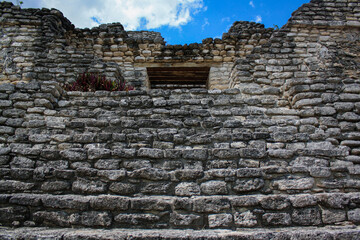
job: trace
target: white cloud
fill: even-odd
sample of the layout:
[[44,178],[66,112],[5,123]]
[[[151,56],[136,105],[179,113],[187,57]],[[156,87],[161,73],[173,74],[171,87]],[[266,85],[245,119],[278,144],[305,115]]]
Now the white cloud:
[[255,22],[257,23],[261,23],[262,22],[262,18],[259,14],[258,16],[256,16]]
[[251,0],[249,3],[250,6],[254,8],[255,8],[254,2]]
[[221,19],[221,22],[230,22],[230,17],[225,17]]
[[204,30],[206,26],[210,25],[210,24],[207,17],[206,19],[205,17],[204,22],[204,24],[202,26],[202,30]]
[[191,21],[193,15],[205,9],[203,0],[104,0],[100,1],[94,0],[89,0],[85,1],[81,0],[41,0],[44,7],[51,8],[56,8],[62,11],[65,16],[70,19],[75,26],[80,28],[97,26],[98,22],[105,23],[120,22],[124,26],[126,30],[137,30],[142,23],[146,29],[151,29],[160,27],[166,25],[173,27],[179,27],[186,24]]

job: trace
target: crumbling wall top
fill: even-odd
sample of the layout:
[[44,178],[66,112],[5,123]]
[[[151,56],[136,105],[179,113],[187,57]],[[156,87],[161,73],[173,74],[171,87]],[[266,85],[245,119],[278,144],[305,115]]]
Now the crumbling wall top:
[[360,10],[358,6],[358,0],[311,0],[311,2],[303,5],[293,13],[291,18],[289,20],[287,25],[314,25],[319,26],[342,27],[348,26],[353,27],[360,27],[360,14],[359,16]]

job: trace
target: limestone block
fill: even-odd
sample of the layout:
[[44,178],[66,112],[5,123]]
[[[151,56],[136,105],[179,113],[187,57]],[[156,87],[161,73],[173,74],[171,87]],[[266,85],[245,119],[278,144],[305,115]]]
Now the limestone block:
[[136,191],[136,186],[135,184],[127,183],[117,182],[113,182],[115,183],[111,183],[109,187],[109,190],[115,193],[122,195],[131,195],[135,193]]
[[69,222],[73,225],[80,225],[90,227],[108,227],[112,224],[112,219],[109,213],[105,212],[100,212],[92,211],[90,212],[74,213],[69,216]]
[[293,179],[285,180],[276,180],[272,183],[274,187],[278,187],[279,190],[303,190],[310,189],[313,187],[314,183],[314,179],[310,178],[299,178],[301,179],[297,179],[291,180]]
[[222,181],[217,181],[213,180],[215,181],[210,181],[202,183],[200,186],[200,187],[202,194],[209,195],[224,195],[228,193],[226,182]]
[[180,196],[193,196],[200,195],[200,188],[198,184],[191,182],[181,182],[183,183],[179,183],[175,188],[175,195]]
[[286,213],[265,213],[262,217],[262,219],[266,225],[273,226],[287,226],[291,225],[291,219],[290,214]]
[[119,214],[114,217],[115,222],[122,224],[137,225],[152,224],[158,222],[160,219],[160,217],[156,215],[152,214]]
[[72,191],[79,193],[87,193],[91,194],[102,193],[106,192],[107,188],[107,185],[104,183],[100,181],[93,181],[85,179],[79,179],[75,181],[74,181],[72,185]]
[[202,220],[201,216],[193,214],[185,214],[171,213],[170,216],[170,223],[176,226],[191,227],[198,226],[202,224]]
[[234,222],[236,226],[243,227],[255,227],[258,223],[256,215],[255,215],[250,211],[246,211],[246,212],[239,213],[241,212],[236,212],[234,215]]
[[255,191],[261,189],[264,185],[264,180],[259,178],[253,178],[255,179],[251,179],[237,180],[234,185],[233,188],[236,192],[246,192]]
[[204,213],[218,213],[222,211],[230,209],[230,203],[228,199],[224,197],[216,196],[211,196],[209,197],[195,197],[193,200],[193,209],[195,212]]
[[303,208],[299,209],[294,209],[293,213],[292,214],[292,222],[296,224],[308,226],[310,225],[314,225],[316,226],[322,223],[321,218],[320,211],[316,208]]
[[208,216],[209,226],[211,228],[227,228],[231,226],[233,222],[233,216],[230,214],[213,214]]

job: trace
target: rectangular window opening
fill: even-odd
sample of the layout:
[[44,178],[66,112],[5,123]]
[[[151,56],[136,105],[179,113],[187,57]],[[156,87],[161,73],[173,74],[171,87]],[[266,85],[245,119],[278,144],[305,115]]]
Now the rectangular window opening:
[[178,89],[185,88],[189,89],[194,88],[207,88],[207,83],[209,75],[210,67],[148,67],[147,70],[150,86],[151,89]]

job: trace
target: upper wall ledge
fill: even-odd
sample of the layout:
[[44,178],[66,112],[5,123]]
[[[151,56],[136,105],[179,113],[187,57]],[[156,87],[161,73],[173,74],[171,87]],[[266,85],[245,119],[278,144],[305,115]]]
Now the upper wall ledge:
[[[1,15],[0,22],[0,26],[30,25],[41,26],[45,32],[48,31],[55,35],[75,34],[83,37],[100,35],[104,36],[109,35],[124,38],[125,41],[131,41],[139,43],[157,43],[165,45],[165,41],[159,32],[147,31],[126,31],[120,23],[103,24],[97,27],[81,29],[76,28],[59,10],[53,9],[22,9],[18,6],[14,6],[11,2],[0,2],[0,11]],[[302,6],[294,12],[288,22],[280,31],[286,31],[287,28],[299,26],[336,27],[360,27],[360,9],[358,0],[311,0],[311,2]],[[264,28],[264,25],[252,22],[240,21],[236,21],[229,30],[229,31],[223,34],[222,39],[217,39],[207,38],[202,41],[203,44],[227,42],[238,39],[247,38],[255,33],[260,33],[264,35],[271,35],[275,29],[269,28]]]

